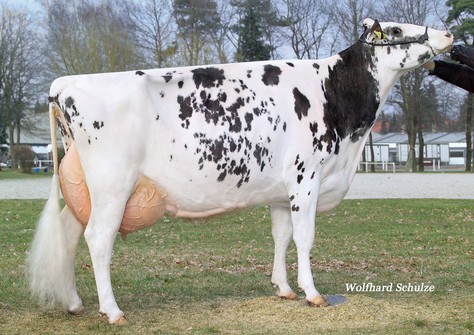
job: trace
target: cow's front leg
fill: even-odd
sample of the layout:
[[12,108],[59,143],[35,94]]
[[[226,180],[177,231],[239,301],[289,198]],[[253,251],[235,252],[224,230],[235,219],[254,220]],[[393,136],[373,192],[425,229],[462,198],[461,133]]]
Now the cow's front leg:
[[308,304],[315,306],[324,306],[328,304],[315,288],[311,269],[310,256],[310,252],[314,242],[315,232],[315,220],[317,199],[313,199],[309,197],[301,201],[300,197],[292,197],[294,198],[291,202],[291,215],[293,226],[293,238],[297,248],[298,270],[298,285],[305,293]]
[[109,324],[124,324],[126,321],[124,314],[119,308],[115,300],[111,284],[110,267],[113,246],[121,221],[124,210],[124,203],[115,201],[106,204],[96,205],[92,204],[91,216],[84,234],[88,245],[93,265],[100,307],[100,313],[107,316]]
[[293,232],[290,211],[288,207],[273,205],[271,209],[272,234],[274,239],[275,249],[272,277],[272,284],[277,287],[276,295],[280,297],[280,298],[294,300],[298,297],[290,287],[287,280],[286,259],[286,254],[287,248],[292,239]]

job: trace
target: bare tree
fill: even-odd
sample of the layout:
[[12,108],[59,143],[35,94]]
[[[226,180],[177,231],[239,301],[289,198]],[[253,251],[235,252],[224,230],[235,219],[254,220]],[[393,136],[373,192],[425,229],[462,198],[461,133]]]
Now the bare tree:
[[[373,0],[343,0],[336,3],[335,11],[337,24],[337,28],[341,33],[341,39],[345,45],[352,45],[359,37],[362,31],[362,23],[364,19],[373,15],[379,11],[379,3]],[[373,17],[373,19],[377,19],[377,17]]]
[[[23,126],[27,126],[28,123],[24,116],[25,109],[29,107],[29,103],[36,95],[36,71],[42,58],[37,57],[35,52],[39,42],[33,26],[33,20],[24,12],[9,8],[5,3],[2,7],[0,19],[0,125],[2,134],[7,128],[11,150],[15,143],[19,143],[21,130]],[[13,136],[16,130],[16,138]]]
[[[376,7],[373,0],[344,0],[339,2],[336,7],[335,13],[339,35],[346,45],[351,45],[357,41],[362,31],[362,23],[365,18],[369,16],[369,10],[373,11]],[[375,158],[373,143],[372,132],[369,135],[369,146],[371,161],[374,162]],[[371,165],[371,171],[375,173],[375,165]],[[365,149],[362,157],[366,157]]]
[[125,7],[121,7],[120,3],[109,0],[105,0],[99,3],[85,0],[54,0],[45,4],[47,15],[47,49],[45,54],[49,62],[48,67],[53,78],[62,75],[101,72],[108,72],[126,70],[134,68],[141,62],[135,44],[136,39],[133,33],[131,20]]
[[220,21],[216,29],[210,31],[210,35],[214,46],[218,63],[226,63],[230,61],[231,54],[235,53],[235,48],[233,47],[237,44],[233,42],[232,31],[232,23],[235,19],[236,15],[236,10],[231,4],[231,0],[217,0],[217,11],[220,18]]
[[176,27],[174,19],[171,0],[146,0],[141,5],[132,3],[128,3],[128,11],[133,19],[134,25],[139,43],[137,46],[143,50],[147,60],[146,63],[152,66],[163,67],[173,65],[173,57],[177,51],[175,31]]
[[287,0],[283,0],[281,6],[284,11],[285,21],[288,27],[287,32],[283,34],[291,44],[291,47],[298,59],[315,59],[319,58],[320,49],[324,46],[325,39],[323,38],[328,36],[328,30],[333,27],[333,15],[332,6],[327,1],[319,0],[303,0],[299,1]]
[[[423,122],[422,124],[424,110],[423,105],[423,95],[427,88],[423,84],[423,80],[427,73],[420,69],[417,69],[405,75],[400,80],[400,85],[396,85],[396,89],[400,100],[396,103],[401,109],[406,121],[405,130],[407,132],[409,145],[409,151],[407,163],[407,170],[413,172],[417,170],[417,165],[420,171],[424,171],[424,153],[423,130]],[[384,6],[385,12],[389,12],[393,20],[420,25],[426,25],[430,16],[435,15],[438,4],[437,1],[427,0],[404,0],[404,1],[385,3]],[[418,160],[418,165],[416,159],[416,154],[415,150],[417,136],[419,141]]]

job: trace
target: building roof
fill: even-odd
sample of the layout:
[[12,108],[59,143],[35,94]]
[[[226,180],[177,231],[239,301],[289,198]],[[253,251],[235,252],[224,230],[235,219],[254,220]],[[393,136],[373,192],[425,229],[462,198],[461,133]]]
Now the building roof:
[[[466,143],[466,137],[464,132],[454,132],[450,133],[446,132],[424,132],[423,134],[424,144],[438,144],[461,143]],[[373,132],[373,144],[408,144],[408,135],[405,133],[394,133],[380,134]],[[418,142],[418,136],[417,138],[417,144]]]
[[[373,138],[373,143],[383,144],[400,143],[408,143],[408,138],[407,134],[403,133],[394,133],[380,134],[374,133]],[[376,134],[379,136],[374,136]]]
[[465,132],[454,132],[452,133],[433,133],[436,134],[443,134],[433,139],[430,141],[434,144],[455,143],[465,143],[466,141],[466,136]]
[[[49,119],[49,115],[47,112],[43,113],[36,113],[36,114],[31,111],[30,110],[25,118],[25,122],[29,125],[22,128],[20,134],[20,144],[26,145],[37,146],[46,146],[51,144],[50,126]],[[13,134],[16,142],[16,128]],[[9,139],[7,136],[7,144],[9,144]]]

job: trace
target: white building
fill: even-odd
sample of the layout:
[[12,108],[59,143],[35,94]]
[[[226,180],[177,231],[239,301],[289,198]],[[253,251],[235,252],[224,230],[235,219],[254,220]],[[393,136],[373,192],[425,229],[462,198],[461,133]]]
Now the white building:
[[[51,151],[51,139],[50,132],[49,115],[47,112],[43,113],[33,114],[33,112],[29,112],[32,114],[28,118],[28,122],[31,126],[26,129],[22,129],[20,133],[20,145],[29,146],[34,153],[35,153],[38,160],[49,160]],[[7,142],[5,146],[10,147],[9,139],[7,136]],[[15,129],[14,136],[15,142],[17,138],[16,130]]]
[[[465,132],[455,132],[451,133],[443,132],[438,132],[434,133],[423,133],[424,145],[424,159],[428,162],[440,165],[465,165],[466,161],[466,154],[467,150]],[[373,137],[374,159],[375,162],[383,162],[406,163],[409,151],[408,138],[407,134],[401,133],[390,133],[386,134],[372,133]],[[368,141],[365,146],[365,150],[362,161],[371,161],[371,156]],[[415,147],[415,152],[418,157],[418,137]]]

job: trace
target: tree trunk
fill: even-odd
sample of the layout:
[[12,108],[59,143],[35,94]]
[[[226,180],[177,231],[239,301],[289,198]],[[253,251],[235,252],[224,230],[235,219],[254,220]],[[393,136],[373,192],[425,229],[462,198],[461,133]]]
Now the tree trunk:
[[[369,143],[371,158],[371,162],[374,163],[375,161],[374,153],[373,142],[372,132],[370,132],[369,137]],[[371,164],[371,172],[375,172],[375,164]]]
[[21,127],[20,114],[17,115],[16,126],[16,131],[17,131],[16,135],[17,135],[16,142],[19,146],[21,142],[21,137],[20,135],[21,131]]
[[466,115],[466,167],[465,171],[470,172],[472,171],[472,157],[473,153],[472,140],[472,121],[473,107],[474,94],[470,93],[468,99],[468,103]]
[[416,172],[417,163],[416,160],[416,151],[415,151],[417,131],[416,130],[416,125],[415,116],[413,115],[409,115],[411,116],[408,121],[407,128],[408,144],[409,148],[407,160],[405,168],[407,172]]
[[417,132],[419,145],[418,150],[418,171],[420,172],[424,172],[424,143],[422,127],[421,122],[418,126],[418,130]]
[[13,126],[9,126],[9,138],[10,152],[11,158],[10,156],[12,167],[16,167],[17,166],[17,162],[16,151],[18,150],[14,150],[15,143],[14,132],[14,128]]
[[417,167],[416,156],[415,146],[416,138],[416,134],[412,135],[414,136],[409,136],[409,149],[407,161],[406,166],[408,172],[413,173],[411,172],[416,172],[416,165]]

